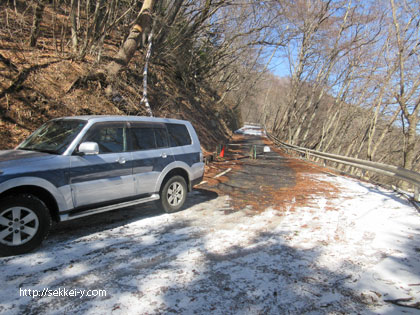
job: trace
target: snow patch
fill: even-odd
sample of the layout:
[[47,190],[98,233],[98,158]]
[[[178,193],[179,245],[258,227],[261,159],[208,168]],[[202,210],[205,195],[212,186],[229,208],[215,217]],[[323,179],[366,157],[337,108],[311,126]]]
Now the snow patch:
[[[36,252],[18,257],[1,258],[0,312],[11,314],[46,312],[54,314],[80,312],[89,314],[116,313],[209,313],[220,314],[341,313],[380,314],[406,312],[415,314],[416,310],[400,308],[383,300],[410,297],[420,302],[420,215],[410,204],[392,192],[348,178],[317,175],[315,179],[335,185],[341,191],[333,200],[330,195],[320,196],[312,206],[290,208],[286,205],[283,212],[270,208],[258,214],[249,210],[229,211],[229,196],[210,199],[198,191],[191,195],[187,209],[170,215],[157,213],[150,205],[112,212],[104,216],[93,216],[55,230],[42,248]],[[19,296],[19,289],[57,289],[62,287],[107,291],[107,297],[44,297],[32,298]]]
[[261,126],[253,125],[245,125],[239,129],[234,132],[238,134],[257,136],[266,136],[266,132],[265,131]]

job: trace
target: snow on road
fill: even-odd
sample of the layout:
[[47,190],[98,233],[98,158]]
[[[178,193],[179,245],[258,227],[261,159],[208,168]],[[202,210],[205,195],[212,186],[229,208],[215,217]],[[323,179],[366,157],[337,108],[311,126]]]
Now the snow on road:
[[255,136],[265,136],[266,134],[266,133],[262,128],[260,125],[252,125],[246,124],[241,128],[235,131],[235,133],[240,134]]
[[[36,252],[22,256],[0,259],[1,280],[0,297],[0,312],[14,314],[31,312],[64,313],[71,312],[97,314],[105,312],[151,314],[155,313],[276,314],[288,312],[295,313],[396,313],[406,311],[414,314],[418,310],[396,306],[383,300],[413,297],[412,304],[420,299],[420,216],[414,208],[393,193],[348,178],[317,175],[315,180],[332,182],[342,190],[334,201],[319,196],[315,206],[298,208],[292,212],[287,209],[270,209],[258,214],[249,209],[236,212],[230,210],[228,196],[212,196],[204,191],[194,191],[186,210],[173,214],[159,214],[150,206],[112,212],[105,218],[98,216],[58,226],[42,248]],[[20,296],[19,289],[43,290],[53,289],[106,290],[106,297],[47,296],[34,298]]]
[[[184,210],[173,214],[161,214],[151,205],[128,208],[57,225],[43,246],[36,252],[16,257],[0,258],[0,314],[38,313],[59,314],[68,313],[101,314],[106,313],[125,314],[129,313],[146,314],[170,313],[193,314],[282,314],[286,313],[333,314],[349,313],[372,314],[420,314],[418,309],[398,306],[385,301],[406,298],[411,306],[420,301],[420,216],[416,209],[398,195],[370,184],[339,176],[312,173],[304,176],[315,183],[327,182],[336,186],[339,191],[335,197],[319,194],[313,196],[314,201],[303,208],[289,203],[278,209],[268,208],[260,213],[248,207],[234,212],[229,203],[229,196],[219,196],[215,193],[201,189],[190,194]],[[106,296],[86,296],[99,294],[99,290],[105,290]]]

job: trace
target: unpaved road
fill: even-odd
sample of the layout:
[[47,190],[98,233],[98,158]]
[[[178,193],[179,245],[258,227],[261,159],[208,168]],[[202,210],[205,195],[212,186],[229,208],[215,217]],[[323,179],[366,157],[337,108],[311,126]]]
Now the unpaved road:
[[[251,161],[239,155],[230,155],[227,159],[215,162],[208,169],[207,184],[202,185],[191,194],[183,211],[169,215],[160,213],[151,205],[134,207],[61,224],[54,228],[49,238],[37,252],[21,256],[0,259],[0,313],[15,314],[27,313],[156,314],[279,314],[410,313],[420,312],[414,308],[396,306],[384,300],[410,297],[408,304],[416,303],[420,295],[420,232],[419,215],[404,199],[372,185],[336,176],[312,165],[281,157],[276,159]],[[21,296],[23,289],[49,293],[42,297]],[[105,289],[106,296],[86,296],[87,289],[92,294]],[[224,176],[214,179],[214,175],[229,168],[233,169]],[[69,290],[78,290],[76,296],[69,296]],[[391,224],[392,234],[386,234]],[[52,296],[55,291],[62,296]]]

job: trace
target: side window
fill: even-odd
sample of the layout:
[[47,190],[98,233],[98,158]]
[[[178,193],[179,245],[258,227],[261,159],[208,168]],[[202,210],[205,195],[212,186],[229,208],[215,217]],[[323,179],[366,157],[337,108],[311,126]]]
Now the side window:
[[162,128],[156,128],[155,131],[155,136],[156,140],[157,148],[165,148],[169,146],[168,139],[168,137],[166,129]]
[[173,147],[179,146],[190,145],[192,142],[190,135],[185,125],[181,124],[167,124],[168,132],[169,133],[170,145]]
[[123,152],[127,151],[126,130],[126,126],[120,125],[98,124],[97,126],[93,126],[86,137],[83,141],[86,142],[90,141],[98,143],[99,149],[99,153],[114,153]]
[[155,149],[156,147],[155,137],[153,128],[149,128],[145,127],[146,128],[136,127],[132,127],[133,143],[133,150],[144,150]]

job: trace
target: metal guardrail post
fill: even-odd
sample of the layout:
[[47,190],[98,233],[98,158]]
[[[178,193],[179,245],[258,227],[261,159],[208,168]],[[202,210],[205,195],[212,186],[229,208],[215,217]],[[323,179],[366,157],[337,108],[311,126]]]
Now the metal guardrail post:
[[419,186],[414,186],[414,199],[416,202],[420,202],[419,190]]
[[257,152],[256,145],[251,145],[251,147],[249,155],[251,159],[257,159]]

